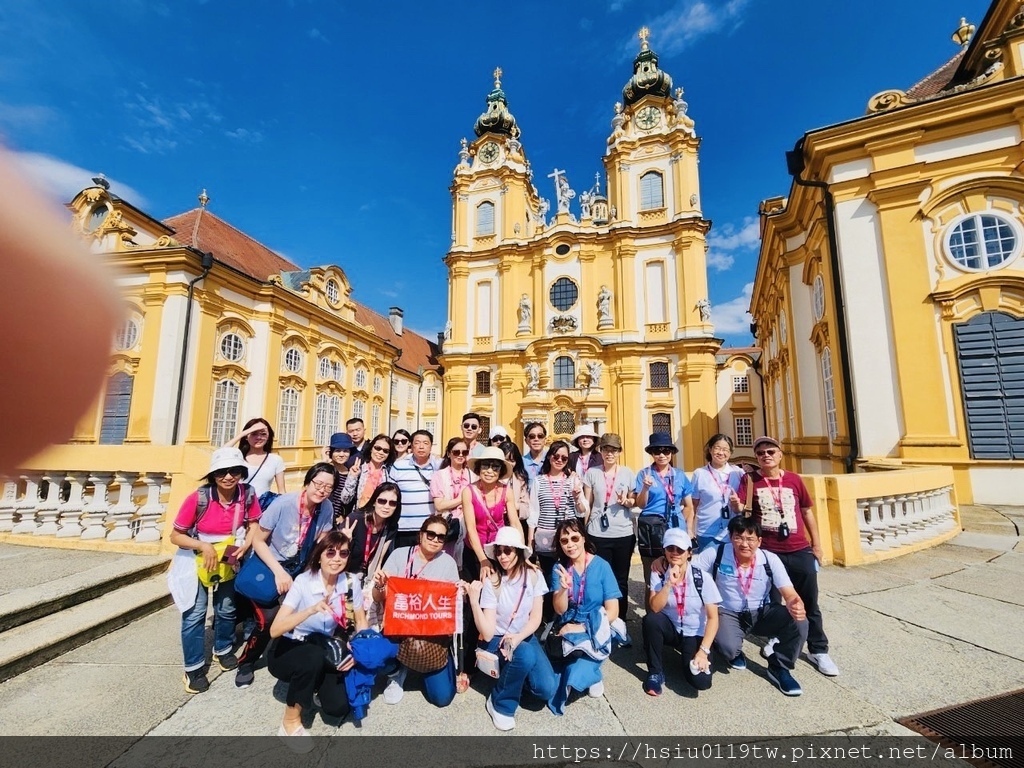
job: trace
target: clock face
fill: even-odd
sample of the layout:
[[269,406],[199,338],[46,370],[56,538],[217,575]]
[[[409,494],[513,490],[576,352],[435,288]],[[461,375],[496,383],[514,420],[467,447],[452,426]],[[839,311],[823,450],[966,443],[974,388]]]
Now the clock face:
[[639,127],[646,130],[653,128],[661,121],[661,112],[657,107],[651,106],[646,106],[637,113],[636,122]]
[[490,141],[481,146],[479,152],[479,156],[482,161],[486,163],[490,163],[496,160],[499,154],[499,147],[495,142]]

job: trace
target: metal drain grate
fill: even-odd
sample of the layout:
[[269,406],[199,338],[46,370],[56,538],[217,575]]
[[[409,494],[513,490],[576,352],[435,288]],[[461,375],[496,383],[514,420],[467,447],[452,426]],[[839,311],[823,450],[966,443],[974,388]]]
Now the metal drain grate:
[[1024,733],[1024,689],[1013,692],[981,699],[899,719],[898,723],[953,751],[957,757],[979,768],[1011,768],[1024,765],[1021,737]]

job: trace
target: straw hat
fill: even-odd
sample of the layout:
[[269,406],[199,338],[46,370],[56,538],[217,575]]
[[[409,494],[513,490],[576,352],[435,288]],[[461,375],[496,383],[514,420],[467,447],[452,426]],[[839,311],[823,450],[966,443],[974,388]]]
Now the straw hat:
[[511,461],[507,460],[504,453],[500,447],[496,446],[486,446],[477,456],[469,458],[467,464],[470,470],[479,476],[478,464],[482,461],[488,460],[499,461],[506,466],[506,471],[500,474],[501,477],[506,477],[510,475],[514,469],[514,465]]

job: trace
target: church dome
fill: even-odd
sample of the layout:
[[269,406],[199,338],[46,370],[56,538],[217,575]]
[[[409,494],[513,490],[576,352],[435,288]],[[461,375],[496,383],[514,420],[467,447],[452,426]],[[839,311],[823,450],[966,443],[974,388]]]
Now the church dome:
[[650,49],[648,42],[649,30],[645,27],[640,30],[641,49],[633,64],[633,75],[623,90],[623,101],[626,106],[634,104],[645,96],[650,95],[662,97],[669,97],[672,91],[672,80],[670,76],[658,68],[658,55]]
[[494,133],[517,139],[521,133],[514,117],[508,109],[508,104],[504,92],[501,88],[500,78],[502,73],[502,69],[498,68],[494,71],[495,87],[487,96],[487,109],[477,120],[474,126],[474,132],[479,137],[486,133]]

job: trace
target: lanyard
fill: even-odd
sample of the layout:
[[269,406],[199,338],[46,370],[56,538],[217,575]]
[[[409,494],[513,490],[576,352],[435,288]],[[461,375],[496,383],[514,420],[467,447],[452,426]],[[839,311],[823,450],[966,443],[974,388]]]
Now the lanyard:
[[304,516],[303,511],[306,506],[306,492],[302,491],[300,495],[299,504],[299,532],[297,540],[300,549],[304,540],[309,527],[312,523],[313,519],[315,515],[315,511],[311,512],[309,516]]
[[525,595],[526,590],[529,579],[529,572],[524,567],[523,572],[523,584],[516,604],[512,612],[508,621],[508,626],[510,630],[513,625],[517,614],[520,608]]
[[366,534],[364,546],[364,550],[363,567],[365,568],[369,563],[370,559],[376,548],[384,532],[384,527],[377,534],[373,534],[370,524],[366,523]]
[[666,494],[666,517],[674,509],[674,471],[670,466],[667,474],[668,482],[652,465],[651,472],[661,482]]
[[556,517],[561,517],[562,504],[564,500],[563,496],[566,479],[563,475],[557,485],[557,493],[555,489],[555,483],[552,482],[550,475],[545,475],[544,478],[549,486],[556,514]]
[[[340,596],[340,612],[331,608],[333,617],[342,630],[344,631],[347,627],[348,620],[347,619],[345,593],[343,589]],[[338,584],[335,587],[335,596],[338,595]],[[346,578],[346,587],[347,585],[347,576]]]
[[[680,628],[682,628],[684,621],[686,598],[685,600],[686,586],[686,571],[684,570],[682,577],[682,582],[681,587],[672,586],[672,588],[675,599]],[[684,568],[687,566],[684,563]]]
[[722,495],[723,503],[727,503],[730,496],[731,487],[728,472],[724,476],[724,483],[722,477],[717,470],[712,467],[710,463],[709,463],[706,468],[718,487]]
[[420,575],[430,562],[429,560],[425,560],[424,564],[415,574],[411,572],[415,555],[419,550],[419,546],[417,545],[410,549],[407,562],[406,577],[416,579]]
[[[586,582],[587,570],[593,557],[588,557],[585,559],[583,572],[580,575],[579,590],[577,595],[575,588],[570,588],[570,603],[578,608],[582,604]],[[573,580],[575,584],[575,569],[570,563],[570,571],[573,575]]]
[[749,597],[755,572],[757,567],[757,556],[755,552],[750,568],[749,575],[744,583],[741,568],[737,562],[736,568],[736,578],[740,589],[744,598],[744,609],[746,609],[749,603]]
[[609,479],[609,473],[605,472],[604,475],[605,486],[604,507],[607,510],[610,506],[610,501],[614,492],[614,486],[617,473],[617,468],[611,472],[611,475]]
[[777,488],[772,485],[770,480],[768,477],[764,477],[765,482],[769,490],[776,509],[781,515],[783,509],[782,504],[782,497],[783,481],[784,471],[779,478],[779,483]]

